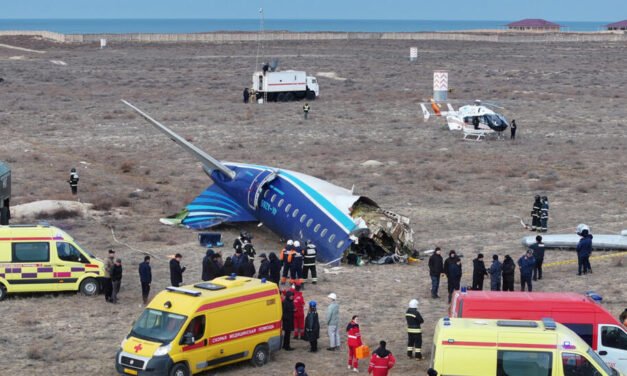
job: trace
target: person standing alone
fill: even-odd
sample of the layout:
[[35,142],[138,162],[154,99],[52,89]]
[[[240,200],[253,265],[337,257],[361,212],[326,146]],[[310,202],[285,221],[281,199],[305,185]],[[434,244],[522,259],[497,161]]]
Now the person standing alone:
[[142,292],[142,296],[143,304],[147,306],[152,276],[151,271],[150,260],[150,256],[146,255],[143,262],[139,264],[139,270],[140,280]]
[[532,276],[533,281],[540,280],[542,279],[542,267],[545,251],[545,246],[542,242],[542,236],[538,235],[535,239],[536,239],[536,243],[532,244],[529,248],[533,251],[533,256],[535,259],[535,265],[533,271],[533,278]]
[[515,138],[517,127],[516,121],[514,118],[511,123],[510,130],[511,137],[510,137],[513,141]]
[[578,243],[576,249],[579,261],[578,275],[582,275],[582,270],[584,275],[588,273],[592,273],[591,267],[589,259],[592,252],[592,241],[593,235],[589,234],[589,230],[585,229],[580,233],[581,238]]
[[77,195],[77,188],[79,180],[79,175],[76,169],[77,168],[72,168],[70,173],[70,177],[68,181],[69,184],[71,188],[71,191],[72,195]]
[[438,293],[440,281],[440,277],[444,272],[443,259],[441,255],[441,251],[440,247],[436,247],[434,253],[430,256],[428,264],[431,281],[431,298],[439,298]]
[[305,103],[303,107],[304,120],[307,120],[309,111],[310,111],[310,105],[307,103]]
[[421,325],[425,321],[417,310],[418,304],[418,299],[412,299],[409,303],[409,305],[405,315],[407,323],[408,344],[407,351],[407,356],[411,359],[415,358],[422,361],[421,345],[422,347],[422,336]]
[[110,302],[116,304],[119,302],[117,296],[120,290],[123,270],[122,268],[121,259],[117,258],[111,272],[112,290],[111,298]]
[[170,265],[170,271],[171,285],[175,287],[181,286],[183,282],[183,273],[186,269],[186,267],[181,267],[180,262],[183,256],[179,253],[177,253],[174,258],[170,260],[169,267]]
[[326,314],[326,322],[328,329],[328,333],[330,344],[329,348],[326,350],[333,351],[339,350],[340,346],[339,327],[339,318],[340,310],[339,305],[337,302],[337,295],[334,293],[329,293],[328,298],[330,303],[327,309]]

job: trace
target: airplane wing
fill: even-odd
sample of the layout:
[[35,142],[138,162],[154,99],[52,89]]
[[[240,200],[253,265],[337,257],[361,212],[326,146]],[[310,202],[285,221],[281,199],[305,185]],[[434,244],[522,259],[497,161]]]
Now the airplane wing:
[[169,138],[195,157],[210,171],[217,170],[223,173],[227,178],[231,179],[235,178],[236,173],[221,162],[211,156],[165,126],[141,110],[125,100],[120,100],[163,133],[167,135]]
[[189,204],[180,212],[173,216],[160,219],[161,223],[175,226],[180,225],[194,229],[206,229],[224,223],[247,222],[253,222],[258,220],[229,196],[229,195],[216,185],[212,185],[204,191]]

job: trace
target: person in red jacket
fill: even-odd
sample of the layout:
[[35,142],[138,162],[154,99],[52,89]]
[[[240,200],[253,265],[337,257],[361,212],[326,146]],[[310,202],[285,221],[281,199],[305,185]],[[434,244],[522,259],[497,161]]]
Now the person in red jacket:
[[390,369],[392,369],[395,364],[396,360],[392,353],[386,349],[386,341],[380,341],[380,345],[378,349],[372,354],[368,370],[368,374],[373,374],[373,376],[387,376]]
[[294,339],[304,339],[304,335],[305,315],[304,310],[305,306],[305,302],[302,291],[302,285],[299,281],[295,284],[294,293]]
[[347,338],[348,352],[348,369],[352,369],[354,372],[358,372],[358,359],[356,356],[356,348],[362,345],[361,335],[359,326],[358,321],[358,315],[353,315],[351,322],[347,326],[346,330],[348,339]]

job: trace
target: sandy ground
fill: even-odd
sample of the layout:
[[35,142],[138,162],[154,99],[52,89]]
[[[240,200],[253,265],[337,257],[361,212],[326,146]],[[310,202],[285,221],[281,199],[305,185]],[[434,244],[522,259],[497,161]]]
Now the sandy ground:
[[[548,195],[551,201],[550,232],[571,232],[578,223],[587,223],[595,231],[616,233],[627,227],[625,167],[627,163],[625,45],[613,43],[511,44],[444,42],[358,41],[268,43],[265,50],[268,56],[280,56],[280,67],[326,73],[320,77],[321,98],[313,103],[309,121],[302,120],[301,104],[242,105],[241,94],[255,66],[255,44],[113,45],[102,51],[94,45],[63,45],[25,38],[0,38],[0,43],[44,51],[46,55],[0,48],[0,141],[0,159],[9,162],[13,170],[14,205],[41,200],[72,200],[66,181],[71,167],[80,170],[79,198],[96,210],[61,220],[47,219],[63,228],[101,258],[110,247],[116,249],[126,265],[120,305],[107,305],[102,297],[88,298],[73,294],[16,296],[0,303],[0,374],[114,375],[114,353],[141,310],[137,266],[144,250],[155,255],[153,292],[168,285],[167,256],[181,251],[188,283],[199,279],[202,254],[195,232],[161,226],[157,218],[177,211],[210,184],[196,162],[118,102],[125,97],[218,158],[281,167],[315,175],[373,198],[383,207],[411,217],[419,248],[459,249],[465,256],[463,284],[471,284],[471,260],[477,252],[517,256],[523,252],[518,240],[526,234],[513,215],[528,216],[535,193]],[[419,374],[428,364],[405,360],[404,312],[409,299],[419,297],[424,318],[425,354],[428,358],[434,321],[446,314],[446,302],[429,299],[429,279],[426,264],[349,268],[337,275],[324,274],[320,283],[304,294],[326,308],[325,296],[332,291],[338,293],[344,322],[357,313],[361,315],[363,336],[372,347],[383,338],[400,360],[395,374]],[[508,107],[504,114],[519,124],[517,141],[465,142],[438,120],[423,124],[417,103],[431,96],[433,71],[448,69],[452,98],[495,100]],[[593,260],[594,274],[578,278],[572,263],[546,269],[546,278],[535,286],[538,291],[597,291],[604,296],[604,305],[617,316],[627,305],[622,258]],[[293,353],[279,352],[261,373],[271,375],[289,375],[295,361],[305,361],[310,375],[345,373],[345,354],[323,351],[311,356],[302,342]],[[276,236],[250,224],[258,250],[271,251],[280,247]],[[239,375],[254,372],[245,364],[207,373]],[[544,263],[574,258],[571,251],[550,251]],[[228,245],[240,229],[234,226],[220,228]],[[419,47],[419,61],[411,64],[407,58],[410,45]],[[361,166],[367,160],[381,161],[381,166]],[[112,227],[119,241],[131,245],[132,249],[113,240]]]

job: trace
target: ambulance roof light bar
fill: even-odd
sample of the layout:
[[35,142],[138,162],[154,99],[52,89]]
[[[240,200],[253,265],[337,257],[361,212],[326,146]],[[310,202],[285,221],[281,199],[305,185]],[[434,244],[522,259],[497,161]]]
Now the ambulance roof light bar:
[[173,292],[180,293],[192,296],[197,297],[201,295],[201,292],[187,289],[171,286],[167,287],[166,286],[166,290]]
[[556,325],[555,321],[551,318],[542,318],[542,321],[546,330],[556,330]]
[[538,326],[537,322],[531,321],[527,321],[505,320],[498,320],[497,322],[497,326],[504,327],[510,327],[531,328],[537,328]]

